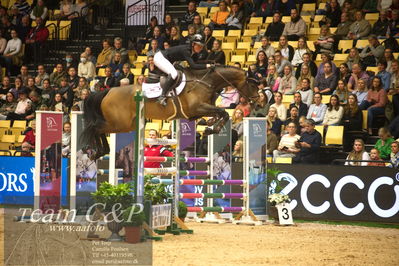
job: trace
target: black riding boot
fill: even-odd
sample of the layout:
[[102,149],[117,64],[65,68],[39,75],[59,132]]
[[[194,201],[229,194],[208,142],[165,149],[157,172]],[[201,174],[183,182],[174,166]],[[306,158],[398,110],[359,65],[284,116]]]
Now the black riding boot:
[[164,106],[168,105],[167,104],[167,97],[166,97],[168,93],[172,87],[176,82],[176,80],[172,78],[172,77],[169,73],[168,75],[162,82],[162,79],[160,84],[162,89],[162,93],[160,97],[158,99],[158,103],[159,103]]

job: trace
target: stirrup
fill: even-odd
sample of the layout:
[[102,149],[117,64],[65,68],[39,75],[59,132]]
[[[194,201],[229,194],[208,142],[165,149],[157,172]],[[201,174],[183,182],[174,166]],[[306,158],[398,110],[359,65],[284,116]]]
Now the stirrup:
[[161,95],[158,99],[157,102],[162,105],[165,106],[167,105],[167,97],[165,95]]

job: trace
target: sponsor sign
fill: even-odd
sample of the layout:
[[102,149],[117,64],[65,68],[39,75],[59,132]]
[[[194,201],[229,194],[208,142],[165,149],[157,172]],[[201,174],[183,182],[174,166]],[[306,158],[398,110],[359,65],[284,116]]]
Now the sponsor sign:
[[158,228],[170,226],[172,214],[172,205],[170,204],[162,204],[160,205],[155,205],[151,206],[152,227],[153,228]]

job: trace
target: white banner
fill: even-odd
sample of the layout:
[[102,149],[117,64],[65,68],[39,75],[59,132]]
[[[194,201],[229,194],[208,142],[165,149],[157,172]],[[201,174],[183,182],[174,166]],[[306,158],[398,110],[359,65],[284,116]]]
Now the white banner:
[[151,208],[152,225],[151,226],[153,229],[158,228],[169,226],[171,224],[172,208],[171,204],[163,204],[161,205],[153,205]]

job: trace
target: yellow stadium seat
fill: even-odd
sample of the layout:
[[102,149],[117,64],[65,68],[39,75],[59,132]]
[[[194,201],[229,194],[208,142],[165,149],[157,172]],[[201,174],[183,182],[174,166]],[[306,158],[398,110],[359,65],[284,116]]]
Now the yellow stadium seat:
[[12,127],[13,128],[25,129],[26,127],[27,121],[25,120],[15,120]]
[[317,40],[320,34],[320,28],[309,28],[309,31],[307,36],[308,38],[308,40],[313,41]]
[[273,158],[271,157],[266,157],[267,164],[268,163],[272,163]]
[[59,24],[59,36],[61,40],[67,40],[69,37],[71,26],[71,21],[69,20],[65,21],[60,21]]
[[15,135],[4,135],[1,137],[0,144],[0,150],[8,150],[12,149],[13,144],[15,143],[16,137]]
[[328,126],[328,127],[325,140],[325,144],[328,145],[342,145],[343,143],[343,137],[344,127],[342,126]]
[[275,163],[278,164],[292,164],[292,158],[278,157],[275,158]]
[[149,49],[149,43],[146,43],[146,44],[143,50],[142,51],[143,54],[146,54]]
[[219,11],[219,7],[211,7],[209,14],[210,13],[214,13],[218,11]]
[[375,73],[376,75],[378,71],[378,67],[368,67],[367,66],[366,71],[370,71]]
[[234,50],[236,46],[235,47],[235,42],[225,42],[223,43],[222,44],[222,50]]
[[251,17],[249,23],[250,24],[257,24],[259,25],[263,23],[263,17]]
[[369,41],[367,40],[358,40],[356,43],[356,48],[365,48],[368,44],[369,46]]
[[316,21],[318,26],[318,21],[319,22],[324,19],[325,16],[323,15],[315,15],[314,17],[314,21],[315,23]]
[[243,37],[251,37],[257,35],[257,30],[251,29],[246,29],[245,31],[244,29]]
[[336,65],[337,66],[338,66],[343,63],[346,59],[348,55],[349,54],[335,54],[334,58],[334,62]]
[[[46,26],[49,32],[49,36],[48,39],[50,40],[55,39],[57,21],[52,21],[50,20],[46,22]],[[50,24],[54,24],[55,25],[53,25]],[[50,26],[48,25],[52,25],[51,26]]]
[[[204,25],[208,25],[211,21],[211,19],[209,18],[204,18],[203,23]],[[186,35],[184,36],[187,36],[187,32]]]
[[252,55],[248,55],[247,64],[252,64],[256,63],[256,55],[254,54],[250,54]]
[[279,44],[279,42],[275,41],[274,42],[270,42],[270,44],[273,48],[277,49]]
[[353,46],[353,40],[340,40],[338,44],[338,49],[343,51],[341,52],[343,53],[347,52],[345,51],[352,48]]
[[270,17],[266,17],[265,24],[269,24],[273,22],[273,17],[269,16]]
[[235,110],[236,109],[225,109],[225,110],[229,115],[231,118],[233,114]]
[[205,130],[207,127],[208,126],[202,125],[197,125],[196,127],[196,131],[200,134],[202,135]]
[[147,131],[148,130],[157,130],[155,131],[159,132],[160,127],[158,123],[148,122],[147,122],[145,126],[145,130]]
[[216,38],[217,39],[223,40],[223,39],[225,36],[225,30],[214,30],[212,36]]
[[304,15],[306,16],[301,16],[302,18],[306,23],[308,26],[311,22],[311,16],[309,15]]
[[245,64],[246,58],[246,56],[244,55],[233,55],[231,59],[232,64],[233,63],[237,63],[236,62],[241,64],[241,65]]
[[164,135],[169,133],[171,128],[171,123],[165,122],[164,122],[162,126],[161,131],[160,130],[161,135]]
[[140,68],[134,68],[132,69],[131,70],[132,74],[136,77],[142,74],[142,69]]
[[377,21],[379,18],[379,13],[366,13],[365,15],[365,19],[369,21]]
[[254,45],[254,47],[252,48],[257,49],[262,46],[262,42],[255,42]]
[[307,41],[307,45],[308,47],[311,51],[315,51],[314,42],[312,41]]
[[329,104],[330,100],[330,99],[329,95],[324,95],[324,96],[321,101],[321,102],[325,104]]
[[234,42],[241,37],[241,30],[229,30],[228,33],[228,35],[224,38],[226,42]]
[[99,68],[98,71],[97,76],[101,77],[105,77],[105,68]]
[[308,11],[315,12],[316,8],[316,3],[306,3],[308,4],[303,4],[302,9],[302,11]]
[[363,116],[363,120],[362,129],[366,129],[368,128],[367,124],[368,120],[367,122],[368,118],[368,110],[363,110],[362,113]]
[[289,103],[289,104],[293,102],[294,100],[294,95],[284,95],[282,99],[282,102],[285,103]]
[[291,21],[291,17],[289,16],[283,16],[281,20],[283,23],[286,23]]
[[145,62],[147,62],[147,56],[137,56],[137,60],[136,61],[140,63]]
[[206,15],[208,12],[208,7],[198,7],[197,6],[196,11],[200,14]]
[[337,27],[330,27],[330,31],[333,35],[336,31],[337,29]]
[[296,49],[298,45],[298,41],[288,41],[288,45],[290,45],[295,49]]
[[324,126],[322,125],[317,125],[316,124],[315,129],[321,134],[322,140],[323,143],[324,135]]
[[326,7],[326,3],[324,2],[322,3],[320,3],[318,9],[325,9]]
[[[184,37],[186,37],[188,35],[188,31],[187,30],[183,30],[185,31],[182,31],[181,35]],[[206,23],[205,25],[207,25]]]
[[238,42],[237,45],[237,49],[243,49],[247,51],[249,51],[251,48],[251,43],[249,42]]
[[0,120],[0,128],[10,128],[11,124],[11,120]]

